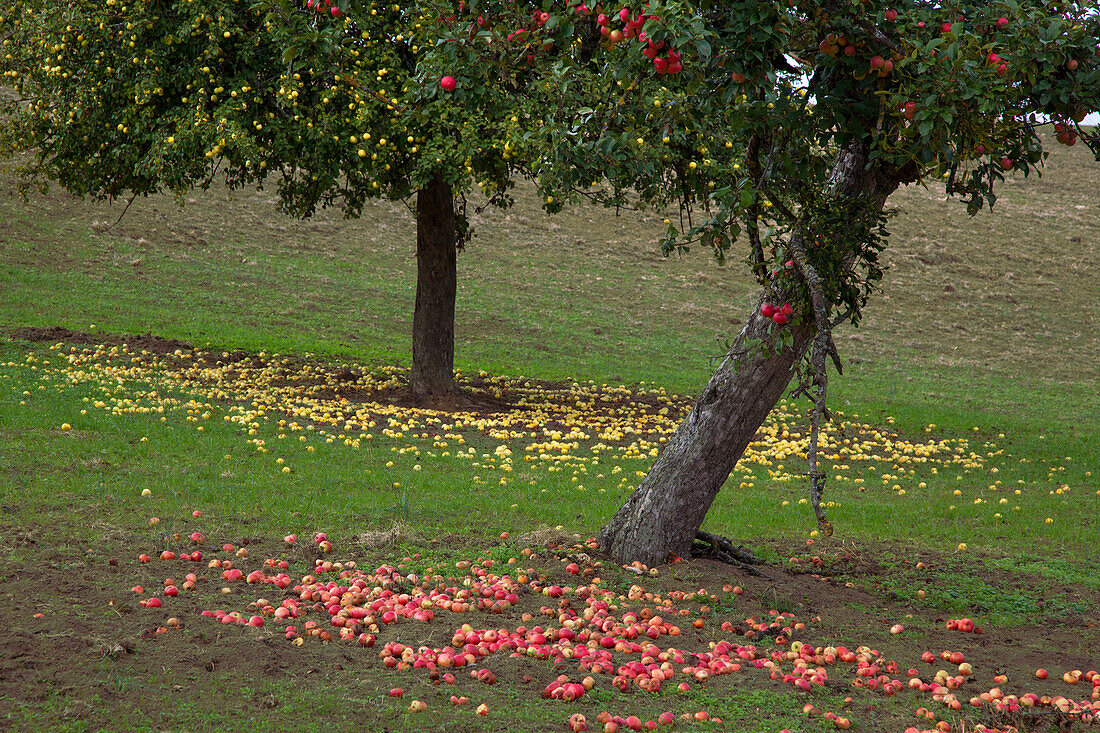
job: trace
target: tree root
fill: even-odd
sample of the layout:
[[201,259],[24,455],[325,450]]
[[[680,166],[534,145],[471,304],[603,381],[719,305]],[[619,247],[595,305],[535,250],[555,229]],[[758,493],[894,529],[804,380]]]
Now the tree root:
[[753,566],[764,563],[748,549],[743,546],[734,546],[730,540],[721,536],[700,530],[696,530],[693,557],[707,557],[736,566],[753,576],[773,579],[769,575]]

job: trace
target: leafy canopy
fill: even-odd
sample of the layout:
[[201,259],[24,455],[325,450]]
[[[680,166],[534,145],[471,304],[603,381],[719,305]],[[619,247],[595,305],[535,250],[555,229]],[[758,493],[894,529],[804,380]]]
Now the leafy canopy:
[[[500,204],[517,175],[537,181],[549,212],[582,195],[609,205],[676,203],[687,217],[669,224],[668,251],[699,241],[723,257],[739,237],[748,239],[747,258],[764,283],[784,273],[786,236],[811,221],[831,304],[858,310],[880,272],[874,260],[886,237],[880,220],[849,209],[834,212],[822,197],[838,152],[858,140],[869,144],[872,163],[908,182],[942,176],[973,212],[995,201],[995,187],[1009,170],[1029,172],[1043,161],[1039,124],[1051,118],[1066,145],[1082,139],[1100,151],[1096,135],[1076,126],[1086,113],[1100,108],[1100,15],[1086,4],[1051,0],[946,1],[904,0],[660,0],[626,6],[540,0],[427,0],[415,3],[266,0],[1,0],[0,5],[0,72],[13,90],[0,125],[0,157],[18,156],[25,185],[54,180],[77,194],[110,197],[205,186],[220,175],[232,186],[261,185],[274,176],[284,210],[299,217],[335,204],[354,217],[369,197],[407,197],[438,173],[462,193],[479,187]],[[838,253],[854,251],[861,267],[838,266]]]

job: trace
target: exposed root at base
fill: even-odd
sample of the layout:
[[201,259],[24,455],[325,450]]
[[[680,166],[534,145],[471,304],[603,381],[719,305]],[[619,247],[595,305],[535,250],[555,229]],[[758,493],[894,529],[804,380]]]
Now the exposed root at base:
[[750,550],[741,545],[736,546],[728,539],[718,535],[700,530],[695,533],[692,557],[706,557],[739,567],[750,575],[772,579],[768,574],[758,569],[754,565],[763,564],[762,560],[758,559]]

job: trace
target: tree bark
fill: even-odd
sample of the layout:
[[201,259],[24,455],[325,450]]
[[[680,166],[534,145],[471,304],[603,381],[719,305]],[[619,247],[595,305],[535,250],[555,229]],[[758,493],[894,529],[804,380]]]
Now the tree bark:
[[[777,351],[774,330],[758,310],[766,297],[762,296],[723,362],[639,486],[599,535],[601,548],[621,564],[636,560],[651,566],[662,564],[672,555],[688,557],[693,540],[717,494],[765,419],[782,395],[794,374],[794,367],[812,343],[816,330],[812,320],[791,323],[792,344]],[[839,152],[827,185],[827,194],[836,197],[863,197],[878,211],[904,178],[897,172],[868,167],[867,146],[856,143]]]
[[416,207],[417,235],[417,286],[413,321],[412,366],[410,386],[414,394],[422,398],[427,398],[457,394],[459,390],[454,380],[454,326],[457,273],[456,227],[453,194],[450,185],[438,174],[418,192]]

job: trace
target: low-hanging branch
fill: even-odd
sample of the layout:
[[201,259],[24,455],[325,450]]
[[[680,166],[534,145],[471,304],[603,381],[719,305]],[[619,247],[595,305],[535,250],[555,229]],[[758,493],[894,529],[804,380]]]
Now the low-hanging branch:
[[831,336],[832,326],[829,320],[825,296],[820,275],[809,261],[803,236],[797,236],[791,239],[790,247],[793,260],[809,290],[811,305],[813,309],[816,329],[810,357],[810,361],[814,371],[813,380],[815,391],[813,398],[814,408],[812,412],[810,437],[807,455],[810,483],[811,502],[820,531],[826,536],[832,535],[832,528],[821,507],[821,499],[825,489],[826,474],[818,466],[818,449],[821,421],[827,413],[826,403],[828,378],[825,357],[832,350],[834,361],[840,363]]

